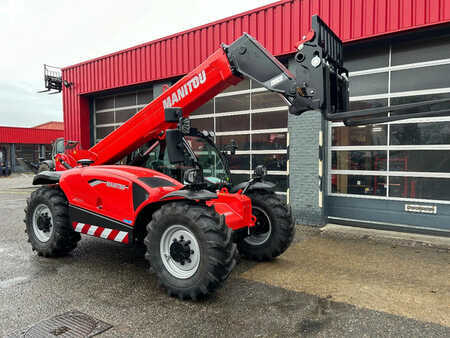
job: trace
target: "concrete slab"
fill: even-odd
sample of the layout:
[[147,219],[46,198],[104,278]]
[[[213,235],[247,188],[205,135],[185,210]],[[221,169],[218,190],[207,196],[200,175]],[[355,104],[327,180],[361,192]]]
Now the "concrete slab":
[[415,319],[420,321],[437,323],[441,325],[450,326],[450,253],[445,250],[422,247],[406,247],[361,240],[327,237],[308,232],[299,234],[303,239],[291,246],[284,255],[275,261],[259,264],[240,275],[240,277],[300,292],[318,295],[323,298],[355,305],[360,308],[366,308]]
[[336,238],[359,239],[365,239],[373,241],[382,242],[399,245],[416,247],[417,246],[425,246],[443,249],[450,250],[450,237],[446,237],[429,235],[400,232],[365,228],[332,224],[328,224],[319,230],[323,236],[335,237]]

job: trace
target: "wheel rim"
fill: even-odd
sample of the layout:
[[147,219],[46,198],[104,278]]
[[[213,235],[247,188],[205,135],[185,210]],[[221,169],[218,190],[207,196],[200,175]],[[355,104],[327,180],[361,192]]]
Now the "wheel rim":
[[160,252],[163,263],[168,272],[173,276],[180,279],[186,279],[192,277],[198,269],[200,261],[200,250],[197,239],[191,231],[186,227],[182,225],[173,225],[164,231],[160,243]]
[[244,238],[244,241],[249,244],[254,246],[258,246],[263,244],[268,241],[271,235],[272,231],[272,224],[269,216],[266,211],[261,208],[257,206],[252,206],[252,213],[256,218],[256,222],[254,227],[250,228],[250,235]]
[[34,233],[38,240],[45,243],[50,240],[53,230],[53,219],[52,214],[48,206],[44,204],[39,204],[35,209],[33,213],[33,229]]

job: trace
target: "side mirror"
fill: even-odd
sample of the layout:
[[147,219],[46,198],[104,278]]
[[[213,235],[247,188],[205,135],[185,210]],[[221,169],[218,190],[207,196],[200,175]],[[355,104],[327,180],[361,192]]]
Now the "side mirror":
[[224,150],[225,152],[229,152],[231,155],[235,155],[237,148],[238,150],[238,145],[236,141],[233,139],[231,139],[229,144],[228,144],[224,146]]

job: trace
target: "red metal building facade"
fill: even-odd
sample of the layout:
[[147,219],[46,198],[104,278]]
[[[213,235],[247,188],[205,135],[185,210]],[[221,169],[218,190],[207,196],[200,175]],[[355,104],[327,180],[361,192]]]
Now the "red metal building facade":
[[450,2],[446,0],[283,0],[263,7],[134,47],[68,67],[62,70],[63,79],[73,84],[69,88],[63,87],[63,99],[65,130],[65,139],[81,141],[82,147],[87,148],[90,144],[90,114],[89,95],[107,90],[141,84],[176,77],[186,73],[200,63],[223,43],[230,43],[244,32],[248,32],[255,37],[272,53],[277,56],[294,53],[294,45],[310,28],[311,16],[318,13],[345,42],[372,38],[383,35],[450,22]]
[[50,144],[56,139],[64,136],[64,130],[49,129],[31,128],[9,127],[0,127],[0,144],[38,144],[43,145]]

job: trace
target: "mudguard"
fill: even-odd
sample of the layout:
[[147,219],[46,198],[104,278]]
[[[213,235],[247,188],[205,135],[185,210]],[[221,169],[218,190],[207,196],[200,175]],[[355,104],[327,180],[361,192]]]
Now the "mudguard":
[[59,183],[61,172],[51,171],[44,171],[42,172],[37,174],[33,179],[33,185],[55,184]]
[[[247,190],[247,191],[251,191],[256,189],[265,190],[271,190],[277,185],[273,183],[268,181],[259,181],[261,182],[256,182],[251,185]],[[242,182],[232,187],[230,190],[231,193],[235,193],[239,191],[244,189],[248,183],[249,182]]]

